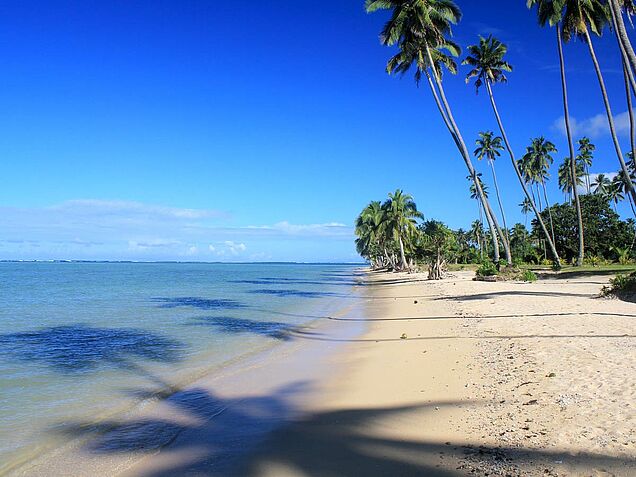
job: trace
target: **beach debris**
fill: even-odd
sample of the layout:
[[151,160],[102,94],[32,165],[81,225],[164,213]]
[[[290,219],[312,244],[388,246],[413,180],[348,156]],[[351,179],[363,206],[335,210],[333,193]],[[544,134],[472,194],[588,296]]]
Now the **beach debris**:
[[408,337],[406,333],[403,333],[400,337],[400,339],[406,340]]
[[414,300],[414,304],[418,304],[418,300]]
[[533,399],[525,403],[522,404],[524,405],[536,405],[538,404],[538,400],[537,399]]
[[546,377],[551,378],[556,377],[556,373],[552,372],[547,375],[546,376]]

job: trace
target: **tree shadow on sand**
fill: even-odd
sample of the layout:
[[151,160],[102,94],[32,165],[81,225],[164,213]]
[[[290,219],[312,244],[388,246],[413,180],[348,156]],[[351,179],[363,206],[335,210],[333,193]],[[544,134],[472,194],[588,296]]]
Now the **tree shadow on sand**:
[[636,468],[636,460],[589,453],[570,454],[546,450],[479,446],[475,444],[441,442],[388,436],[377,432],[378,425],[388,418],[408,419],[415,415],[419,420],[442,408],[484,406],[484,402],[435,402],[392,407],[350,408],[301,415],[292,400],[305,390],[305,382],[282,387],[266,395],[222,398],[205,389],[198,388],[181,391],[167,398],[164,403],[181,415],[188,416],[193,424],[179,425],[169,419],[144,418],[120,421],[114,420],[95,426],[84,423],[75,423],[65,426],[62,430],[67,436],[89,438],[85,450],[95,454],[148,453],[164,447],[154,459],[154,467],[139,474],[148,477],[195,475],[215,476],[222,475],[258,476],[265,469],[285,469],[300,475],[341,477],[398,475],[405,476],[436,476],[441,477],[467,475],[472,466],[481,465],[476,475],[485,475],[489,466],[513,465],[541,471],[559,461],[570,468],[588,471],[595,469],[618,468],[626,471]]

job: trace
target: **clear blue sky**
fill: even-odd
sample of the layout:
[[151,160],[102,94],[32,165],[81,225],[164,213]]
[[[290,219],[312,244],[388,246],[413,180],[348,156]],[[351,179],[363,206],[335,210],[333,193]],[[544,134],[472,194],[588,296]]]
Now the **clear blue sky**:
[[[381,199],[398,187],[414,195],[426,217],[440,219],[455,227],[467,227],[476,216],[477,204],[469,199],[465,168],[441,122],[426,88],[417,89],[411,78],[387,77],[383,66],[392,51],[379,45],[378,34],[387,14],[366,15],[362,0],[333,2],[268,0],[219,2],[201,1],[4,1],[0,9],[0,148],[2,183],[0,190],[0,259],[281,260],[328,261],[356,260],[351,225],[358,211],[371,199]],[[482,34],[493,33],[510,46],[509,60],[515,67],[507,85],[496,87],[496,95],[515,150],[521,155],[531,136],[545,134],[559,146],[558,162],[565,156],[566,144],[557,125],[562,114],[554,31],[540,29],[524,0],[458,1],[465,15],[454,36],[465,47]],[[589,55],[581,41],[566,46],[572,111],[579,134],[589,133],[598,147],[593,173],[615,171],[618,166],[601,115],[604,111]],[[464,83],[465,67],[458,77],[445,76],[445,85],[462,131],[471,148],[477,131],[496,127],[485,96]],[[596,42],[616,115],[626,111],[618,53],[610,34]],[[510,223],[524,220],[516,205],[523,199],[506,156],[497,164]],[[554,183],[551,188],[552,201],[563,200]],[[627,134],[623,129],[622,140],[627,150]],[[486,164],[478,164],[488,179]]]

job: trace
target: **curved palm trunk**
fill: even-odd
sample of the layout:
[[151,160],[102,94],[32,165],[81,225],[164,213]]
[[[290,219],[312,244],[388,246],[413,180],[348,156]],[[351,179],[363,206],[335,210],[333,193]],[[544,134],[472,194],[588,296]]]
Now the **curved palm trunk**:
[[[493,238],[494,245],[494,260],[497,264],[500,260],[500,254],[496,231],[492,218],[486,206],[487,200],[484,195],[483,191],[476,177],[475,171],[469,159],[467,162],[463,152],[458,137],[442,104],[432,79],[427,70],[426,75],[436,104],[444,122],[452,137],[466,164],[474,184],[477,191],[479,201],[483,207],[486,218]],[[438,86],[440,83],[435,72],[433,72]],[[432,61],[429,50],[429,58],[432,63]]]
[[535,203],[526,185],[516,159],[512,148],[510,144],[500,116],[498,110],[494,97],[491,86],[489,81],[486,81],[486,86],[494,113],[503,139],[511,159],[512,164],[525,195],[529,201],[536,217],[542,229],[548,240],[553,257],[556,265],[560,268],[560,259],[557,252],[554,241],[554,232],[551,239],[549,235],[548,231],[541,215],[537,208]]
[[499,258],[499,249],[497,241],[497,234],[501,239],[508,263],[512,265],[512,258],[509,244],[501,230],[497,220],[476,176],[476,172],[472,164],[469,153],[460,131],[455,121],[449,104],[446,98],[443,86],[439,77],[433,66],[434,65],[428,44],[426,50],[436,84],[439,91],[443,106],[443,108],[446,113],[445,119],[449,129],[454,136],[455,141],[462,156],[484,207],[484,211],[491,227],[495,229],[493,235],[495,260],[498,264]]
[[626,95],[628,110],[628,114],[630,126],[630,142],[632,157],[636,162],[636,124],[635,124],[633,107],[632,98],[632,91],[636,91],[636,89],[630,89],[630,85],[628,79],[628,70],[627,66],[623,60],[623,70],[625,82],[626,91]]
[[576,184],[576,164],[570,122],[569,109],[566,77],[561,34],[561,26],[557,23],[556,31],[560,65],[561,78],[565,121],[568,144],[570,155],[570,171],[573,185],[572,190],[577,213],[578,222],[579,250],[576,265],[580,267],[583,263],[584,253],[584,236],[583,223],[580,202]]
[[505,214],[500,195],[497,178],[494,163],[494,161],[490,160],[488,162],[490,163],[497,199],[500,211],[502,218],[504,229],[506,235],[506,239],[509,241],[508,229]]
[[400,234],[398,234],[399,243],[400,249],[401,269],[401,270],[405,270],[408,268],[408,264],[406,258],[404,250],[404,246],[402,238]]
[[[612,21],[620,44],[623,55],[627,61],[632,71],[636,71],[636,53],[635,53],[625,27],[621,9],[616,0],[610,0],[609,3],[612,17]],[[636,85],[634,89],[636,92]]]
[[[626,165],[617,136],[615,124],[604,80],[589,33],[586,28],[584,34],[596,72],[604,102],[609,124],[610,131],[616,152],[618,158],[623,172],[626,178],[630,177],[629,171]],[[636,192],[630,180],[626,180],[625,183],[626,189],[636,202]]]

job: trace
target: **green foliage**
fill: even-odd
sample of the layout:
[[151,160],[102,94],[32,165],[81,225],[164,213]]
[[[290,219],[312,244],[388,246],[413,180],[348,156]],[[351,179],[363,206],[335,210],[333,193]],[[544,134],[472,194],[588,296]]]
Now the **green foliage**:
[[429,279],[440,280],[443,275],[447,261],[450,257],[456,244],[456,239],[455,235],[451,229],[441,222],[433,220],[428,220],[418,227],[420,233],[418,243],[416,248],[417,252],[417,259],[423,259],[428,265],[429,275]]
[[[607,199],[599,194],[587,194],[580,197],[585,234],[586,250],[590,257],[597,257],[604,260],[617,260],[616,248],[624,248],[633,241],[636,232],[636,228],[633,220],[622,221],[619,216],[611,207]],[[551,211],[555,234],[555,243],[559,255],[569,262],[578,255],[578,223],[576,211],[573,205],[567,204],[557,204],[542,212],[543,219],[547,221]],[[536,218],[532,223],[532,237],[541,237],[541,230]],[[630,254],[630,259],[635,258],[633,248]]]
[[537,275],[531,270],[523,270],[519,275],[519,279],[525,282],[533,282],[537,280]]
[[610,296],[612,295],[633,300],[636,296],[636,272],[633,272],[628,275],[620,274],[610,280],[610,285],[603,287],[601,294],[604,296]]
[[492,261],[488,260],[484,260],[476,271],[476,275],[479,277],[483,277],[494,276],[498,275],[499,271],[498,272],[496,265]]

